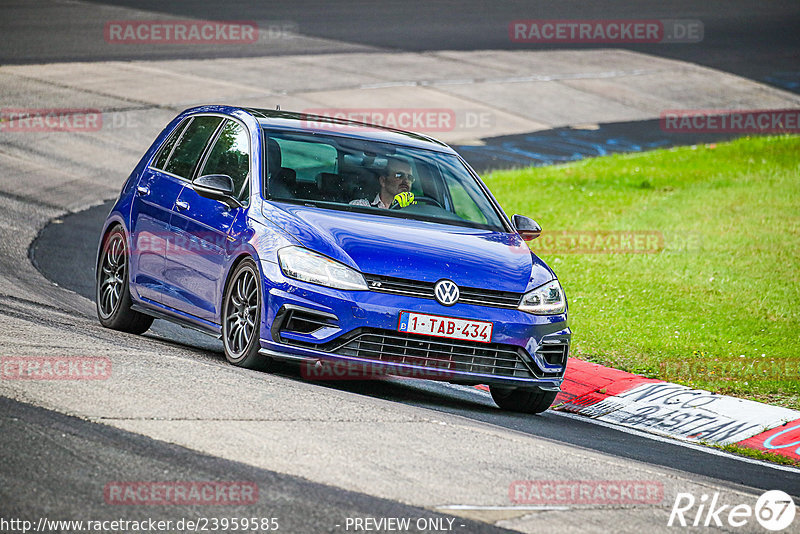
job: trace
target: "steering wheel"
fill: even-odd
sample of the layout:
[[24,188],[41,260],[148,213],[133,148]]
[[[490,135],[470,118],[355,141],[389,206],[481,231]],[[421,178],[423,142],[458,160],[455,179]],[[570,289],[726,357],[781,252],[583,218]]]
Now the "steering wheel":
[[419,196],[421,197],[415,197],[415,201],[429,204],[444,209],[441,203],[439,202],[433,198],[424,196]]
[[[433,205],[440,208],[440,209],[444,209],[441,203],[434,199],[430,197],[422,196],[415,196],[414,199],[415,202],[420,202],[428,204]],[[401,209],[403,208],[398,202],[393,202],[389,207],[389,209]]]

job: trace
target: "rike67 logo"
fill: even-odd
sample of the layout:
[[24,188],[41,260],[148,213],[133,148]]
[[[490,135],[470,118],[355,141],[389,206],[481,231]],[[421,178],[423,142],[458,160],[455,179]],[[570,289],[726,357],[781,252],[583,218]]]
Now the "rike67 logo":
[[677,493],[668,522],[668,526],[695,527],[699,526],[708,527],[731,527],[738,528],[752,523],[753,518],[765,529],[772,531],[782,531],[788,528],[793,523],[796,513],[794,501],[787,493],[779,490],[770,490],[761,495],[757,500],[754,507],[747,504],[719,504],[720,494],[716,492],[710,496],[704,493],[698,500],[692,493]]

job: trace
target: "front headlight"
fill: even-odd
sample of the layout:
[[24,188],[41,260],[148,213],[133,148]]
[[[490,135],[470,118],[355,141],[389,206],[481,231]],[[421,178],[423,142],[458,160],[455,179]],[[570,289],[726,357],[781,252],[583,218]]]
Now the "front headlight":
[[311,283],[344,290],[368,290],[367,284],[360,273],[351,268],[325,256],[301,247],[292,246],[278,250],[278,258],[282,271],[287,277]]
[[521,300],[518,309],[531,313],[539,315],[554,315],[566,312],[566,301],[564,292],[558,280],[555,279],[526,293]]

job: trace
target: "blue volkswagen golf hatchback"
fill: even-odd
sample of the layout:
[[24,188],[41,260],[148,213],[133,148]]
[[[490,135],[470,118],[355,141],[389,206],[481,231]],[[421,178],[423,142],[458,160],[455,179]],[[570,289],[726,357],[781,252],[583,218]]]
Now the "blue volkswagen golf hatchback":
[[524,242],[540,235],[539,225],[522,215],[507,216],[471,167],[449,146],[423,135],[348,121],[287,112],[222,106],[203,106],[184,111],[165,128],[129,176],[103,227],[97,260],[96,302],[99,321],[108,328],[143,334],[157,317],[222,338],[227,361],[240,367],[268,369],[275,360],[298,361],[311,377],[339,376],[341,369],[441,380],[459,384],[487,384],[500,408],[531,413],[543,412],[552,404],[564,378],[570,341],[565,294],[555,274]]

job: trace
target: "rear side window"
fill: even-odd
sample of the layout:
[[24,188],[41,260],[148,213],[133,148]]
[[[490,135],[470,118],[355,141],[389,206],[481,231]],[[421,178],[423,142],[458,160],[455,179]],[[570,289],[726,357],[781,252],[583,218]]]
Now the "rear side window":
[[179,139],[182,132],[186,126],[192,119],[186,119],[174,129],[172,133],[162,145],[157,156],[156,157],[153,166],[158,169],[164,170],[168,159],[176,142]]
[[331,145],[318,142],[308,142],[291,140],[279,138],[275,138],[280,148],[282,156],[281,166],[294,169],[298,182],[315,182],[319,173],[337,173],[337,158],[338,154],[336,148]]
[[211,116],[200,116],[194,118],[190,124],[186,127],[163,170],[189,180],[209,140],[221,122],[223,118]]
[[249,167],[249,137],[245,128],[235,121],[229,120],[223,127],[205,163],[200,175],[223,174],[231,177],[234,185],[234,192],[238,199],[244,201],[247,197],[249,192],[248,183]]

